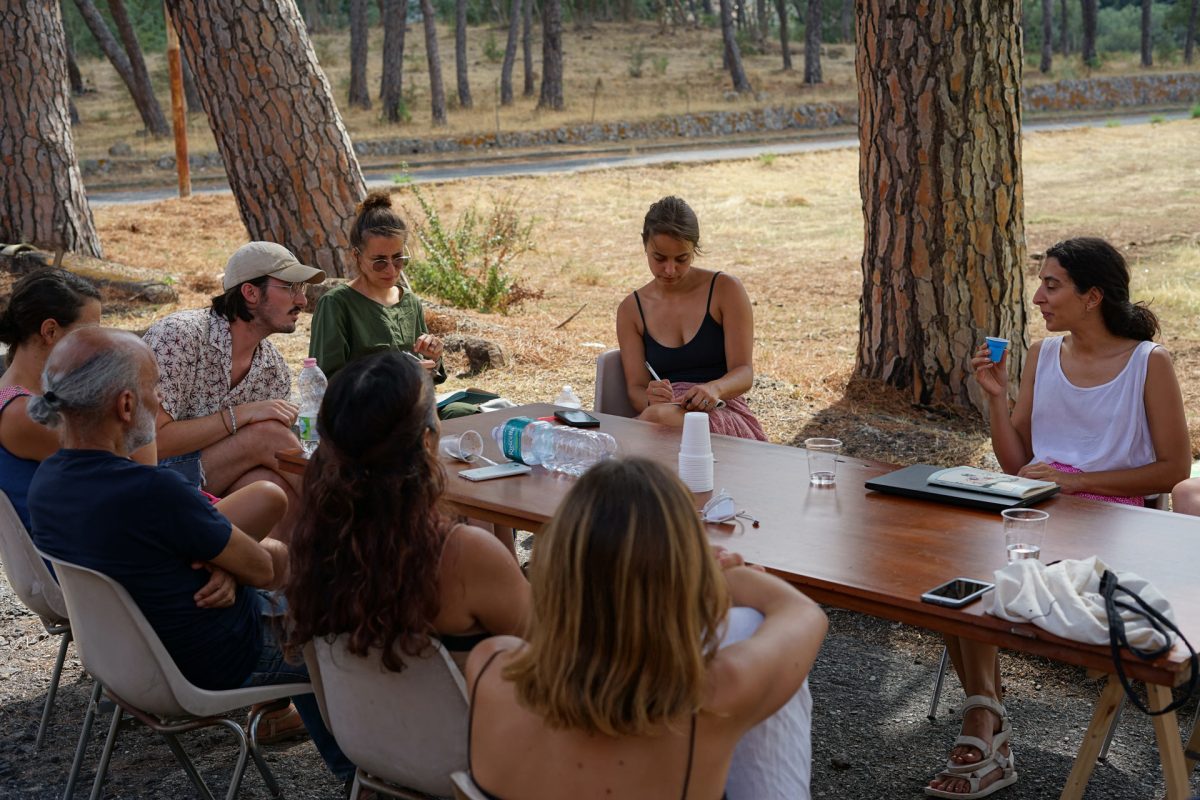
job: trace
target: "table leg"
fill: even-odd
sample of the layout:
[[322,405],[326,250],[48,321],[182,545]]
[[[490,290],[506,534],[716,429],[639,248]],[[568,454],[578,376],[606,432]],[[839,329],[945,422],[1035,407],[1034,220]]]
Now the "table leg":
[[[1165,781],[1168,800],[1186,800],[1190,795],[1184,753],[1175,712],[1168,713],[1152,717]],[[1171,688],[1162,685],[1148,684],[1146,688],[1151,711],[1166,707],[1172,701]]]
[[1091,721],[1085,733],[1070,774],[1060,796],[1060,800],[1080,800],[1092,773],[1099,753],[1111,724],[1124,698],[1124,689],[1114,673],[1108,679],[1095,706]]
[[1198,710],[1193,720],[1193,726],[1191,732],[1190,737],[1185,749],[1185,755],[1187,759],[1186,767],[1189,777],[1195,768],[1198,760],[1200,760],[1200,710]]

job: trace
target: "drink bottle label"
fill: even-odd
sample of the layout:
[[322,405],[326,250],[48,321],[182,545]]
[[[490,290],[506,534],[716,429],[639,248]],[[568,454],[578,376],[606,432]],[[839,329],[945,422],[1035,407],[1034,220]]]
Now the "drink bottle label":
[[314,441],[318,440],[317,419],[315,416],[300,416],[297,421],[300,437],[302,441]]
[[529,425],[533,420],[525,417],[515,417],[505,423],[502,432],[502,449],[505,457],[522,463],[526,463],[523,458],[522,447],[522,439],[525,427]]

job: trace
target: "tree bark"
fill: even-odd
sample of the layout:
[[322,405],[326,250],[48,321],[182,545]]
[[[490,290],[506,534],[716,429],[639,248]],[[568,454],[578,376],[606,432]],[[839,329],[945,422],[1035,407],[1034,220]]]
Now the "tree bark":
[[1044,74],[1049,73],[1052,67],[1053,49],[1053,0],[1042,0],[1042,37],[1041,60],[1039,67],[1039,71]]
[[777,14],[779,21],[779,33],[782,56],[782,70],[789,71],[793,69],[790,51],[790,46],[788,30],[788,13],[786,0],[775,0]]
[[1009,337],[1011,375],[1019,376],[1028,343],[1023,277],[1024,247],[1020,93],[1022,60],[1019,4],[944,0],[859,0],[856,64],[859,81],[860,185],[864,216],[863,290],[860,302],[860,337],[855,374],[906,389],[914,403],[983,407],[983,395],[969,375],[968,362],[985,335]]
[[1141,5],[1141,67],[1149,67],[1153,65],[1152,38],[1152,0],[1142,0]]
[[1098,66],[1098,59],[1096,49],[1097,21],[1097,0],[1081,0],[1082,20],[1082,33],[1081,54],[1083,62],[1089,66]]
[[755,21],[756,43],[760,52],[765,52],[769,21],[768,18],[768,9],[766,0],[756,0],[755,5]]
[[391,123],[397,123],[403,121],[403,61],[405,45],[408,0],[385,0],[383,20],[384,28],[383,59],[380,90],[384,118]]
[[735,37],[732,16],[731,0],[720,0],[720,8],[724,58],[731,75],[734,90],[739,93],[752,92],[752,87],[743,68],[739,47]]
[[513,99],[512,75],[514,67],[522,16],[522,0],[512,0],[511,10],[505,52],[502,67],[500,86],[501,97],[500,101],[502,106],[512,105]]
[[1070,54],[1070,22],[1068,4],[1068,0],[1060,0],[1060,17],[1059,48],[1060,52],[1064,57]]
[[[103,18],[91,0],[75,0],[77,6],[90,31],[129,91],[146,129],[155,135],[169,135],[164,116],[152,93],[147,97],[139,92],[130,59],[112,34]],[[166,134],[155,132],[157,123],[159,131],[167,130]]]
[[181,60],[184,91],[186,106],[189,113],[202,112],[203,106],[200,94],[195,81],[194,73],[187,58],[183,57],[181,51]]
[[735,0],[737,13],[736,18],[736,28],[739,32],[744,29],[746,22],[747,15],[745,7],[745,0]]
[[710,17],[714,17],[714,9],[712,5],[712,0],[702,0],[702,7],[704,14]]
[[65,49],[70,91],[72,95],[79,96],[86,93],[86,88],[83,82],[82,76],[76,61],[72,38],[69,30],[64,25],[64,33]]
[[366,0],[350,0],[350,79],[348,101],[351,106],[366,109],[371,109],[371,101],[367,78],[368,41]]
[[841,37],[843,43],[854,44],[854,0],[842,0],[840,20],[841,26]]
[[524,0],[523,7],[522,41],[523,61],[523,97],[532,97],[535,93],[535,80],[534,76],[532,32],[533,28],[533,8],[535,0]]
[[289,248],[301,261],[343,278],[350,270],[348,233],[357,205],[365,195],[365,184],[351,142],[335,105],[325,73],[318,64],[301,17],[293,0],[166,0],[180,33],[182,49],[192,63],[209,123],[223,160],[228,180],[250,239],[275,241]]
[[820,52],[822,41],[821,37],[822,29],[822,0],[808,0],[805,39],[805,67],[804,84],[821,84],[822,76]]
[[435,11],[431,0],[421,0],[420,4],[422,12],[425,36],[427,60],[430,83],[432,122],[434,126],[444,126],[447,122],[446,104],[437,37]]
[[562,37],[561,0],[545,0],[542,11],[543,25],[543,48],[542,81],[537,109],[563,110],[564,106],[563,87],[563,62]]
[[131,88],[137,107],[147,111],[142,115],[151,134],[157,137],[171,137],[171,129],[154,94],[153,89],[139,42],[122,0],[108,0],[108,6],[129,60],[134,83]]
[[1186,64],[1191,65],[1194,59],[1194,47],[1197,37],[1197,32],[1198,16],[1200,16],[1200,0],[1191,0],[1191,5],[1189,15],[1186,35],[1184,59]]
[[471,109],[473,105],[469,83],[467,43],[467,0],[456,0],[455,50],[456,56],[456,73],[457,91],[460,107],[464,109]]
[[0,15],[0,84],[6,88],[0,92],[0,243],[28,243],[47,250],[61,248],[100,258],[102,251],[77,163],[69,117],[69,89],[66,62],[66,47],[60,7],[57,2],[16,2]]

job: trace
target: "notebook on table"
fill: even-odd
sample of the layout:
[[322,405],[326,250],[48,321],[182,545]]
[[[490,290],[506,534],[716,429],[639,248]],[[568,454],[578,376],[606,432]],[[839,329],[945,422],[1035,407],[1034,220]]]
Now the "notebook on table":
[[[971,468],[959,467],[947,469],[933,465],[915,464],[867,481],[865,485],[867,489],[991,511],[1001,511],[1008,508],[1031,506],[1057,494],[1060,488],[1057,484],[1041,481],[1032,481]],[[1026,484],[1046,484],[1042,486],[1030,486]],[[931,483],[931,478],[942,482]],[[962,488],[969,483],[973,488]]]

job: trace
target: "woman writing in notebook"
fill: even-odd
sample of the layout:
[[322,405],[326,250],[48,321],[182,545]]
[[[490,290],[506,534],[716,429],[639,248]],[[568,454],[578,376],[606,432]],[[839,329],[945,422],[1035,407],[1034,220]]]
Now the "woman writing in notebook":
[[653,204],[644,218],[642,240],[652,280],[626,298],[617,309],[617,334],[629,400],[642,419],[681,427],[685,411],[708,412],[713,432],[766,441],[765,433],[742,397],[753,383],[753,316],[748,294],[737,277],[693,266],[700,249],[698,219],[684,200],[668,196]]
[[[1043,315],[1048,332],[1066,334],[1036,342],[1029,351],[1015,405],[1009,412],[1007,357],[993,364],[984,345],[974,355],[970,366],[988,399],[993,450],[1004,472],[1059,483],[1064,493],[1099,500],[1141,506],[1145,495],[1167,492],[1189,473],[1190,448],[1182,397],[1168,352],[1151,340],[1160,332],[1157,318],[1146,306],[1130,302],[1129,271],[1123,256],[1107,242],[1094,238],[1078,238],[1057,243],[1046,251],[1033,301]],[[999,696],[1000,679],[997,647],[947,637],[947,647],[968,696],[961,733],[944,770],[932,780],[926,792],[941,797],[982,797],[1016,779],[1008,743],[1010,726]]]

